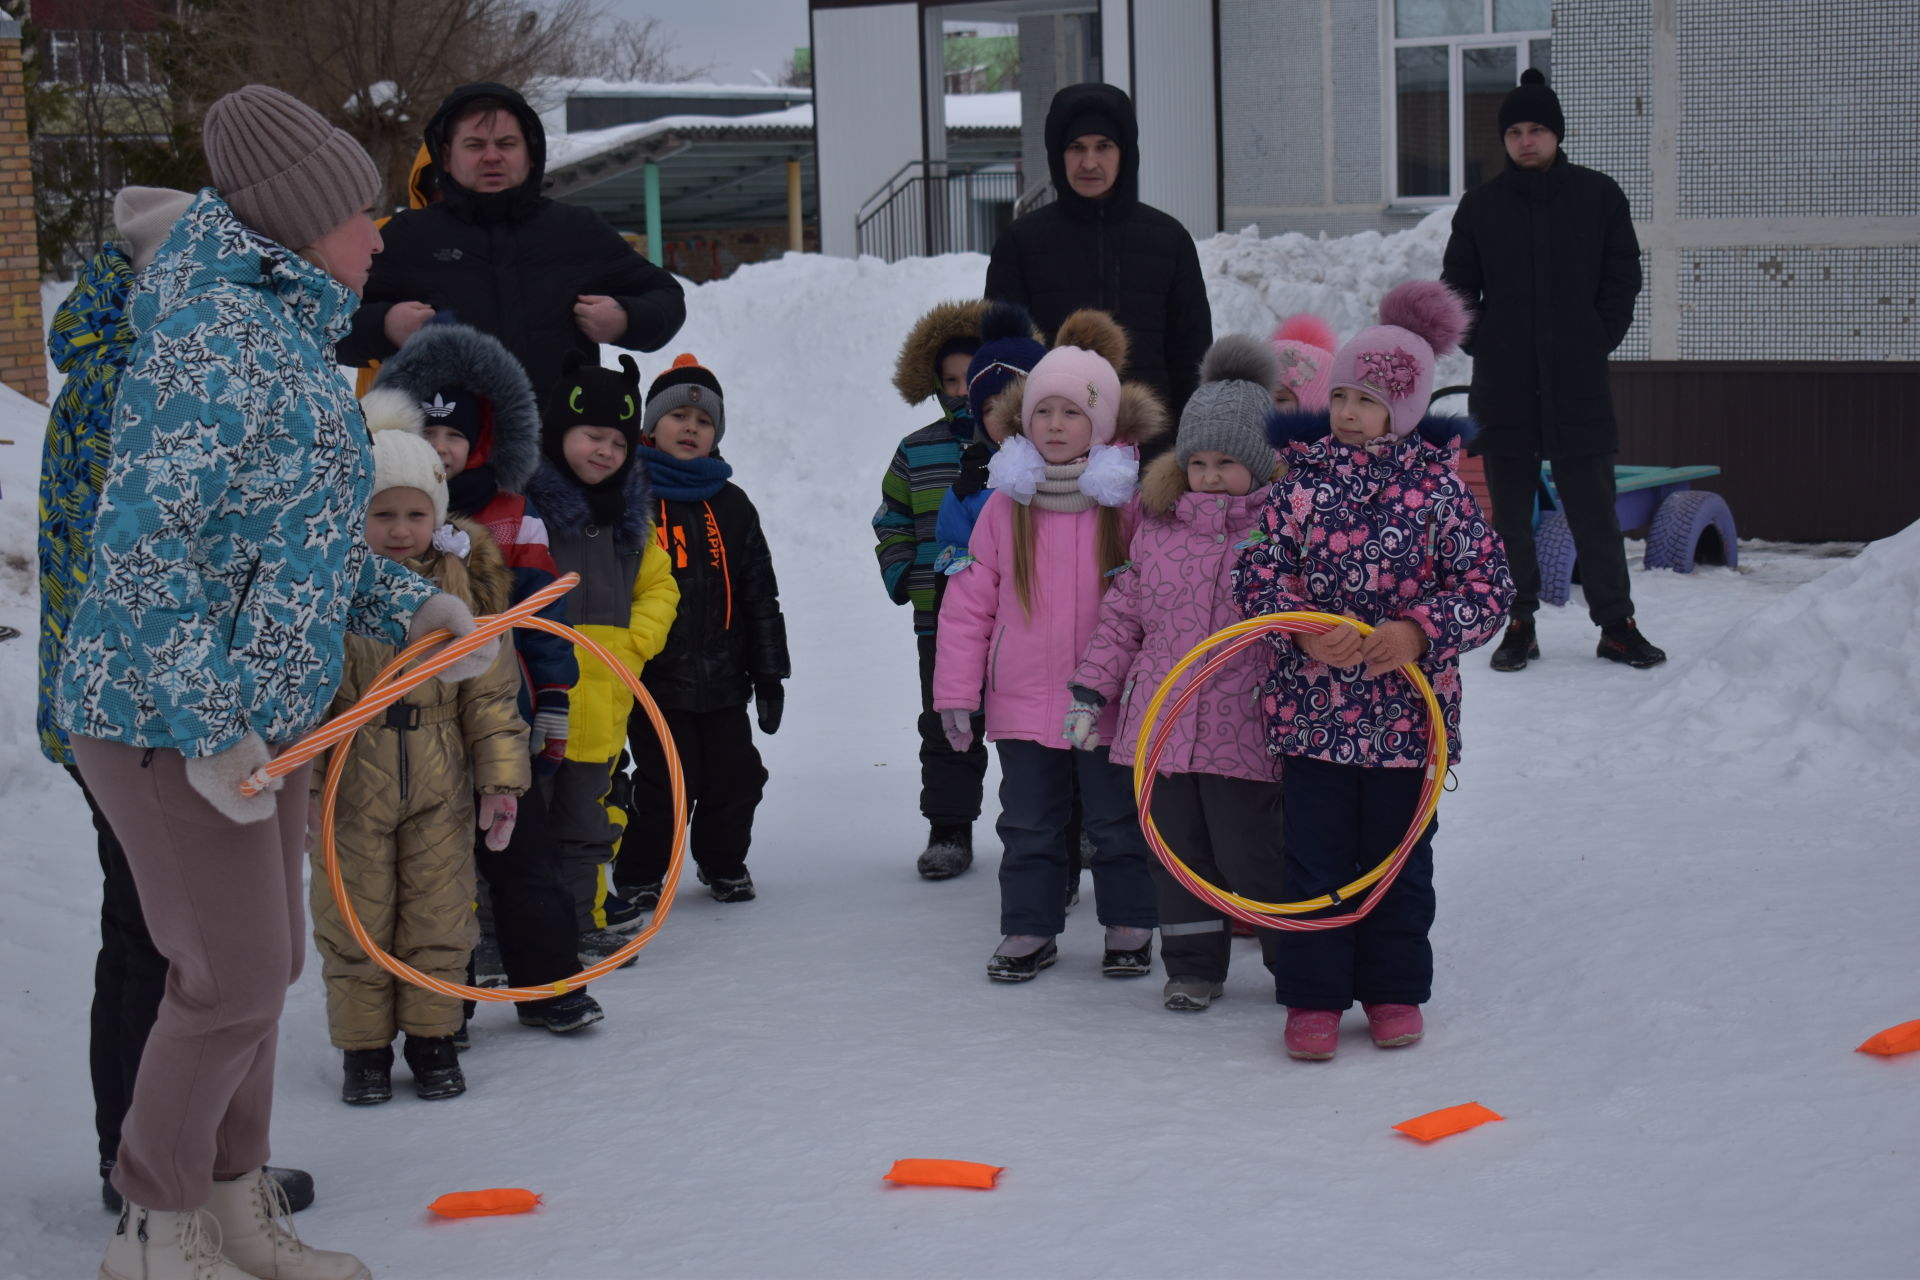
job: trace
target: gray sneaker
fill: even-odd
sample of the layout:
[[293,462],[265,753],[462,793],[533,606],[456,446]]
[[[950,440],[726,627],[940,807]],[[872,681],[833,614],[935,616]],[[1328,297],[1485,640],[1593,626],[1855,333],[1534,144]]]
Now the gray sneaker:
[[1163,999],[1165,1008],[1171,1011],[1186,1012],[1206,1011],[1214,999],[1221,998],[1224,993],[1223,983],[1196,978],[1169,977],[1163,988]]

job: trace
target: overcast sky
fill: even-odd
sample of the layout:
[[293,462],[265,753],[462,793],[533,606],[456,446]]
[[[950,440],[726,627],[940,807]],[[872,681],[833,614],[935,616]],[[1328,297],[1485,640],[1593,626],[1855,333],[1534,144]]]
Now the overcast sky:
[[713,79],[725,83],[756,83],[751,73],[757,69],[776,79],[793,51],[808,44],[808,6],[806,0],[603,0],[611,17],[640,21],[650,16],[659,18],[676,43],[680,60],[689,64],[713,64]]

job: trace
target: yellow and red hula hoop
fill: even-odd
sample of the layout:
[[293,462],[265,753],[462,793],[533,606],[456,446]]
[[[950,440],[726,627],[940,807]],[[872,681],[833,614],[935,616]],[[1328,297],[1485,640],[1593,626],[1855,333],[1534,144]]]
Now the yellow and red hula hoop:
[[347,759],[345,751],[336,751],[330,760],[322,795],[320,839],[328,881],[351,935],[377,965],[408,983],[458,999],[510,1003],[550,998],[567,992],[614,971],[651,942],[670,912],[682,869],[687,817],[682,767],[664,717],[636,675],[606,649],[579,631],[535,614],[578,584],[578,574],[568,573],[505,612],[480,618],[474,631],[445,646],[401,676],[400,671],[450,636],[444,629],[428,634],[402,652],[382,671],[360,701],[275,758],[241,785],[246,794],[257,794],[271,777],[284,776],[350,737],[408,692],[488,642],[518,627],[537,629],[562,637],[593,654],[621,679],[647,714],[663,745],[673,799],[674,843],[658,906],[649,925],[608,958],[570,977],[539,987],[478,988],[431,977],[394,958],[369,937],[346,892],[335,842],[335,806]]
[[[1136,738],[1133,770],[1134,790],[1141,824],[1149,846],[1174,877],[1194,895],[1234,919],[1262,928],[1314,932],[1349,925],[1366,916],[1385,896],[1436,811],[1449,760],[1440,704],[1424,674],[1412,662],[1398,669],[1422,697],[1427,711],[1427,758],[1424,783],[1412,822],[1397,847],[1379,865],[1329,894],[1302,901],[1275,903],[1258,901],[1218,888],[1195,874],[1167,845],[1149,811],[1158,762],[1178,719],[1208,680],[1243,650],[1272,634],[1324,634],[1339,626],[1352,626],[1365,635],[1374,630],[1368,624],[1320,612],[1299,611],[1266,615],[1226,627],[1198,644],[1173,667],[1147,706]],[[1216,646],[1221,649],[1196,674],[1174,702],[1164,724],[1158,724],[1163,706],[1185,672]],[[1293,917],[1341,905],[1377,886],[1364,902],[1347,913],[1301,920]]]

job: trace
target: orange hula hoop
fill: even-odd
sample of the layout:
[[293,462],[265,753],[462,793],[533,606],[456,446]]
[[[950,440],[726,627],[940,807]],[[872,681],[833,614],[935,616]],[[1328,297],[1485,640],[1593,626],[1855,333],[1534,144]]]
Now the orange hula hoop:
[[336,751],[329,764],[321,800],[320,842],[329,885],[352,937],[379,967],[408,983],[457,999],[491,1003],[513,1003],[550,998],[572,991],[619,968],[649,943],[668,917],[682,872],[687,831],[686,795],[681,763],[663,714],[636,675],[601,645],[567,625],[534,615],[578,584],[578,574],[567,573],[507,611],[477,619],[475,630],[436,649],[450,634],[444,630],[433,631],[403,650],[379,675],[359,701],[279,755],[242,783],[242,792],[257,795],[271,778],[283,777],[328,749],[344,742],[405,694],[493,639],[520,627],[541,630],[568,640],[602,661],[629,689],[659,735],[667,763],[674,810],[674,841],[659,903],[649,924],[615,953],[568,978],[538,987],[480,988],[434,978],[396,959],[369,936],[346,892],[335,840],[335,807],[348,756]]

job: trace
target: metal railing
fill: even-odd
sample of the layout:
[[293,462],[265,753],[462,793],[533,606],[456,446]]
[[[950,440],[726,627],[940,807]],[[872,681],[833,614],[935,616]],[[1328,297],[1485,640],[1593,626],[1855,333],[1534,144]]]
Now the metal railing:
[[1015,202],[1013,217],[1017,218],[1054,202],[1057,194],[1050,175],[1024,191]]
[[956,252],[989,252],[1001,229],[1012,219],[1014,205],[1021,192],[1021,177],[1017,164],[970,165],[952,162],[910,161],[861,207],[856,219],[858,252],[894,262],[904,258]]

